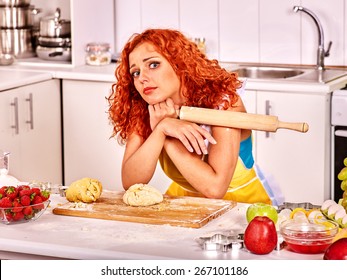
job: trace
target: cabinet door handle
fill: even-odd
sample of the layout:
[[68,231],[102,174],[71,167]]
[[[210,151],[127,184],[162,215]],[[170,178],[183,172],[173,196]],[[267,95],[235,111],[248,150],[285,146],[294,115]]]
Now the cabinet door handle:
[[15,129],[15,134],[19,134],[19,127],[18,110],[18,99],[19,98],[15,97],[12,103],[9,104],[14,107],[14,121],[15,121],[14,125],[11,126],[11,128]]
[[[265,113],[266,115],[270,115],[270,111],[271,107],[270,102],[271,101],[267,100],[265,102]],[[270,132],[265,132],[265,138],[269,138],[270,136]]]
[[26,121],[27,124],[30,124],[30,129],[34,130],[34,126],[33,109],[33,98],[32,93],[30,93],[28,98],[24,99],[28,102],[29,102],[29,120]]

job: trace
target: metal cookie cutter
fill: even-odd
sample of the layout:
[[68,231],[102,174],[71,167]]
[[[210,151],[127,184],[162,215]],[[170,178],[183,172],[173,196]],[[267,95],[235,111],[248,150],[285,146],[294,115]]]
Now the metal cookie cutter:
[[239,249],[243,248],[243,234],[230,235],[220,234],[219,233],[208,237],[199,237],[197,240],[204,250],[215,251],[219,251],[226,252],[232,249]]
[[276,211],[280,212],[282,210],[287,208],[293,210],[296,208],[303,208],[307,210],[310,209],[318,209],[322,206],[318,205],[313,205],[312,203],[306,202],[295,203],[289,202],[284,202],[282,205],[278,206],[278,210]]

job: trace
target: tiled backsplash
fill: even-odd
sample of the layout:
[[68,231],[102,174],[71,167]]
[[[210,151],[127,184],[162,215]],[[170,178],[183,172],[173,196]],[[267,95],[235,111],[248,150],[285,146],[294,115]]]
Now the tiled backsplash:
[[325,65],[347,65],[347,30],[346,26],[347,18],[347,0],[241,0],[115,0],[115,51],[119,52],[132,33],[140,32],[147,28],[172,28],[180,30],[190,37],[206,37],[207,56],[224,61],[251,62],[301,64],[316,64],[318,41],[318,32],[314,21],[306,14],[293,12],[293,5],[300,5],[309,9],[315,13],[321,21],[324,30],[325,48],[332,41],[330,56],[325,59]]

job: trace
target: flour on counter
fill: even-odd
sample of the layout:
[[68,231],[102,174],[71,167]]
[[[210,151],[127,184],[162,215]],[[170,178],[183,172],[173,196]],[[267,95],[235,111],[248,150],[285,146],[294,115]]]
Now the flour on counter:
[[83,210],[93,210],[93,205],[88,203],[80,202],[69,202],[71,203],[61,204],[56,205],[62,208],[68,209]]

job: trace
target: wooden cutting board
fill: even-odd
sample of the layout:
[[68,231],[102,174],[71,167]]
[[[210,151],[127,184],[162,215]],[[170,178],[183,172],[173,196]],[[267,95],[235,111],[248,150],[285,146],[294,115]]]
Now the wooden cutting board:
[[232,201],[217,199],[212,199],[193,197],[174,197],[164,196],[164,201],[154,206],[139,207],[129,206],[124,203],[122,199],[124,192],[117,192],[105,191],[102,195],[96,202],[87,204],[81,203],[74,203],[68,202],[53,209],[53,213],[59,215],[74,216],[110,220],[152,224],[169,224],[167,225],[195,228],[199,228],[205,225],[212,220],[218,217],[236,206],[236,202]]

